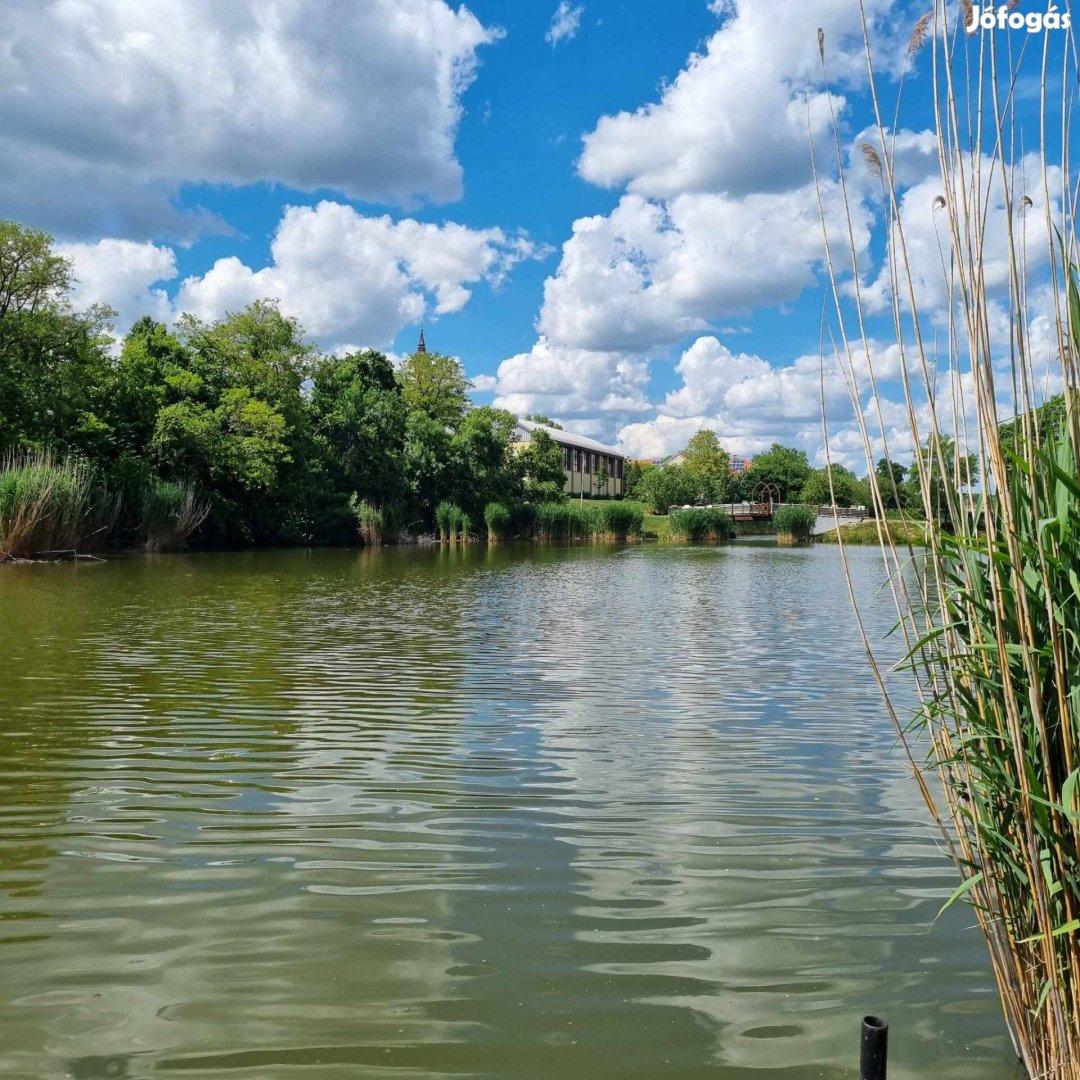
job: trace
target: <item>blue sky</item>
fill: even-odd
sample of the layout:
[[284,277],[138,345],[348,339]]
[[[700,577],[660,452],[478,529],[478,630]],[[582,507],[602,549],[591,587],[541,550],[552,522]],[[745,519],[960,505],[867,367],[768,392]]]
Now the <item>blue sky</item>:
[[[142,4],[105,0],[86,5],[14,0],[0,33],[0,213],[53,231],[80,278],[77,303],[108,302],[118,310],[120,329],[144,312],[169,321],[186,309],[209,319],[270,294],[327,350],[371,346],[398,354],[411,351],[422,319],[430,347],[462,357],[479,401],[546,414],[641,457],[676,451],[699,426],[713,427],[731,450],[750,455],[779,439],[823,461],[818,343],[824,284],[818,199],[808,169],[807,124],[819,145],[829,228],[841,223],[826,91],[818,64],[816,27],[825,26],[832,95],[849,170],[860,271],[871,311],[866,348],[878,365],[895,452],[904,448],[888,302],[880,196],[856,149],[871,121],[856,0],[807,0],[787,6],[760,0],[670,0],[664,5],[609,0],[446,3],[442,0],[283,0]],[[929,208],[940,173],[929,125],[925,55],[906,60],[907,41],[922,5],[900,0],[867,0],[886,95],[909,66],[896,156],[913,238],[926,240],[928,264],[917,284],[931,323],[945,305],[932,280],[937,242]],[[859,465],[851,399],[838,377],[825,388],[834,457]],[[1028,83],[1021,111],[1035,133],[1039,108]]]

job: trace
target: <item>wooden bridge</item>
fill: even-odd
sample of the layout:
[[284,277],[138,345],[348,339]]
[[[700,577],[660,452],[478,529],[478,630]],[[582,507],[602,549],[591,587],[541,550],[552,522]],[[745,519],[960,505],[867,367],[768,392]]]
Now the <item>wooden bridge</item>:
[[[786,505],[797,505],[780,502],[767,501],[765,502],[747,502],[723,504],[713,504],[714,507],[728,513],[735,522],[770,521],[776,510]],[[824,505],[813,508],[818,518],[864,519],[867,515],[867,507],[835,507]]]

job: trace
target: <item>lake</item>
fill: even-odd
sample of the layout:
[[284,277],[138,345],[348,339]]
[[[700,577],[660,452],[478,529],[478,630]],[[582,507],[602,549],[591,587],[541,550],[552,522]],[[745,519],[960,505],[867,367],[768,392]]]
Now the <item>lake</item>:
[[[98,1078],[669,1077],[763,1080],[857,1077],[859,1018],[874,1011],[891,1022],[890,1078],[1016,1078],[983,942],[962,904],[930,926],[957,881],[933,834],[860,649],[838,550],[738,543],[719,548],[666,545],[289,551],[122,558],[106,563],[0,566],[0,1077]],[[882,639],[894,620],[876,549],[849,552],[872,638]]]

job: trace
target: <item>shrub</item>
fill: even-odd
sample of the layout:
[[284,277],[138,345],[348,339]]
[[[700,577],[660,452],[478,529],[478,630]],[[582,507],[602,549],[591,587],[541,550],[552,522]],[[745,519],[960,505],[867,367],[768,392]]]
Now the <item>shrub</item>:
[[513,515],[511,510],[506,504],[498,502],[490,502],[485,509],[484,516],[489,540],[494,541],[505,539],[512,533]]
[[101,489],[96,489],[91,468],[77,460],[56,461],[47,453],[9,455],[0,469],[0,555],[14,557],[74,550],[88,543],[103,544],[111,526],[108,501]]
[[360,540],[363,545],[378,546],[383,543],[386,532],[386,516],[383,510],[374,506],[365,500],[359,500],[354,492],[350,499],[349,505],[358,525]]
[[773,525],[781,542],[807,542],[811,538],[816,520],[816,515],[812,507],[800,505],[787,505],[777,508],[773,515]]
[[185,547],[190,536],[207,517],[210,507],[207,501],[198,499],[190,486],[158,480],[150,482],[144,490],[141,505],[139,534],[141,545],[148,551],[172,551],[181,550]]
[[680,509],[672,509],[670,513],[671,538],[697,542],[709,541],[720,542],[728,540],[733,533],[733,523],[731,517],[725,512],[711,507],[692,507]]

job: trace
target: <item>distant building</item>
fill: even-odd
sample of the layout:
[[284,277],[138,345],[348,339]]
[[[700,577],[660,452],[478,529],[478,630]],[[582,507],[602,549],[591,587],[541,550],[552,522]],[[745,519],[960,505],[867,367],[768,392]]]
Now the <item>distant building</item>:
[[[729,456],[729,465],[731,472],[739,474],[746,472],[752,467],[752,460],[734,455]],[[686,453],[685,449],[658,462],[660,467],[685,464],[686,458]]]
[[[562,449],[565,480],[564,491],[571,495],[606,495],[616,497],[623,495],[625,454],[589,438],[528,420],[518,419],[514,439],[520,446],[529,443],[537,431],[544,431]],[[598,477],[606,471],[606,490]]]

